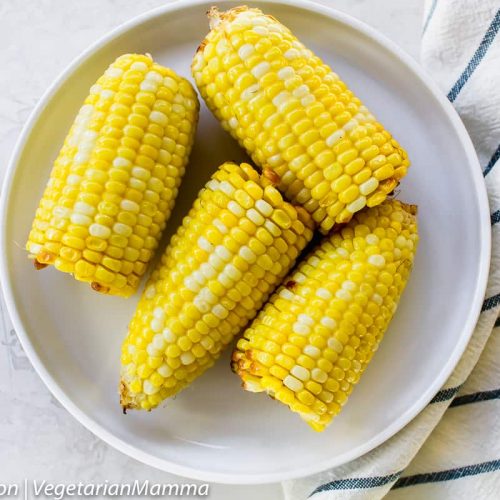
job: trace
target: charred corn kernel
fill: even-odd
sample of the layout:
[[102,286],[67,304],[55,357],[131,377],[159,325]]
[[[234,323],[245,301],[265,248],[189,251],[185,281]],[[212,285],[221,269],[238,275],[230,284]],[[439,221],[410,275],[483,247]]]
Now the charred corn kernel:
[[[193,142],[199,107],[195,91],[189,83],[171,70],[155,63],[150,56],[130,54],[118,57],[92,87],[69,132],[55,162],[33,223],[26,247],[37,268],[42,264],[54,264],[57,269],[73,274],[76,279],[91,283],[94,289],[104,293],[127,296],[134,292],[158,242],[172,210]],[[172,90],[170,82],[174,82],[176,90]]]
[[[325,238],[283,283],[272,296],[238,342],[232,356],[232,368],[242,379],[244,388],[253,392],[265,392],[287,405],[317,431],[322,431],[339,411],[376,350],[395,311],[411,270],[418,241],[416,218],[416,207],[389,199],[378,206],[355,214],[352,220],[340,230]],[[272,385],[261,384],[262,379],[269,374],[275,377]],[[364,240],[362,250],[354,250],[353,239]],[[391,225],[397,222],[397,230]],[[277,331],[284,336],[276,336]]]
[[[406,173],[409,163],[407,154],[338,76],[324,63],[293,36],[291,32],[274,18],[252,8],[237,7],[222,13],[213,7],[209,12],[211,30],[194,56],[192,70],[195,81],[206,103],[225,128],[247,151],[257,165],[273,174],[273,181],[291,202],[305,206],[324,233],[336,223],[344,223],[365,206],[374,206],[382,202]],[[382,182],[387,180],[394,183],[384,189]]]
[[[122,366],[121,401],[124,408],[150,409],[164,399],[176,394],[213,364],[224,348],[257,312],[293,265],[296,258],[313,236],[313,222],[309,214],[301,209],[295,209],[248,164],[225,163],[219,168],[201,191],[192,208],[168,246],[159,265],[154,271],[145,289],[123,345],[122,353],[135,352],[136,358]],[[255,362],[264,367],[270,366],[279,352],[279,344],[271,338],[254,354]],[[264,368],[267,387],[272,388],[282,383],[280,377],[288,366],[285,356],[271,374]],[[152,387],[158,388],[161,397],[153,403],[147,391]],[[130,363],[144,384],[139,386],[129,371]],[[257,212],[261,214],[256,222],[251,222]],[[267,223],[273,223],[273,230],[268,230]],[[288,223],[293,219],[301,225]],[[274,224],[276,218],[282,225]]]

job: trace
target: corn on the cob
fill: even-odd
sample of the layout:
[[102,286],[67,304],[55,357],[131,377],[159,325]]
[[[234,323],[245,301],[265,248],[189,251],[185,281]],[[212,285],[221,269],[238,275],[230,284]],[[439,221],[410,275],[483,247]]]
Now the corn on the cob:
[[196,94],[189,82],[168,69],[157,64],[147,55],[127,54],[113,62],[92,88],[77,116],[55,162],[45,191],[38,207],[26,247],[38,270],[51,263],[61,271],[71,273],[79,280],[91,283],[93,288],[104,293],[128,296],[134,292],[158,243],[161,233],[172,210],[193,142],[199,106]]
[[410,272],[417,244],[416,207],[403,204],[397,201],[387,201],[379,206],[357,213],[347,226],[326,238],[292,274],[285,280],[238,342],[232,357],[232,368],[242,377],[244,389],[254,392],[265,391],[297,413],[317,431],[322,431],[340,410],[375,352],[394,313]]
[[193,207],[172,239],[158,268],[154,271],[141,299],[122,348],[121,404],[125,408],[151,409],[168,397],[177,393],[214,363],[221,351],[259,310],[269,295],[291,268],[300,252],[312,237],[312,220],[307,212],[284,201],[281,195],[264,176],[260,176],[249,164],[224,163],[200,193]]
[[335,224],[347,222],[356,211],[382,203],[406,173],[409,165],[407,154],[333,71],[293,36],[289,30],[272,17],[263,14],[260,10],[238,7],[221,14],[214,8],[209,12],[211,31],[200,46],[193,60],[192,71],[197,85],[208,106],[225,128],[247,151],[258,166],[271,168],[280,180],[278,187],[293,202],[305,207],[325,233]]

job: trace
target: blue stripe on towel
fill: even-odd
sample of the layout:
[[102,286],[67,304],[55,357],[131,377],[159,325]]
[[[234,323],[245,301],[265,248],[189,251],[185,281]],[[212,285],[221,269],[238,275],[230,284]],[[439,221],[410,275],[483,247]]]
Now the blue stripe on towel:
[[461,478],[491,472],[500,469],[500,461],[499,459],[472,465],[435,472],[413,475],[397,479],[403,471],[399,471],[391,475],[360,478],[356,478],[336,480],[321,485],[314,490],[309,497],[310,498],[317,493],[336,490],[359,489],[365,489],[383,486],[391,482],[396,481],[391,489],[397,489],[422,484],[460,479]]
[[500,145],[499,145],[488,163],[483,172],[483,175],[486,176],[492,169],[493,168],[500,157]]
[[500,460],[490,461],[442,471],[422,474],[418,474],[401,478],[396,483],[393,487],[393,489],[402,488],[420,484],[453,480],[465,477],[494,471],[500,469]]
[[454,407],[483,401],[487,401],[496,399],[500,399],[500,389],[477,392],[457,397],[451,402],[450,407]]
[[500,209],[499,209],[491,215],[491,224],[494,225],[500,221]]
[[437,4],[437,0],[433,0],[433,2],[429,10],[429,12],[424,24],[422,32],[422,36],[426,31],[428,27],[430,21],[433,15]]
[[481,62],[500,28],[500,8],[494,18],[476,51],[465,69],[455,84],[450,91],[447,96],[450,101],[454,102],[456,98],[469,78]]
[[379,476],[359,478],[342,479],[329,482],[319,486],[309,496],[309,498],[318,493],[326,491],[354,489],[365,489],[379,487],[394,481],[401,475],[402,471],[401,471],[385,476]]
[[484,300],[481,312],[484,312],[489,310],[500,304],[500,294],[498,294]]
[[433,398],[430,402],[429,404],[432,404],[446,401],[451,399],[455,396],[458,391],[460,387],[461,386],[456,386],[458,387],[454,387],[440,390]]

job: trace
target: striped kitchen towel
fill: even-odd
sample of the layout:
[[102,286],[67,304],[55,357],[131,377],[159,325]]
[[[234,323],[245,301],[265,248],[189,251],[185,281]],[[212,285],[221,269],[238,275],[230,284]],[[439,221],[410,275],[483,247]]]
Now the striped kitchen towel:
[[500,37],[500,2],[496,0],[428,0],[426,4],[423,27],[421,60],[423,65],[436,80],[456,108],[467,128],[476,148],[489,194],[492,230],[492,257],[489,281],[480,317],[467,350],[447,382],[423,411],[398,434],[376,449],[362,457],[343,466],[306,478],[282,483],[286,500],[301,500],[378,499],[384,497],[391,499],[458,500],[462,499],[495,500],[500,499],[500,322],[498,318],[500,307]]

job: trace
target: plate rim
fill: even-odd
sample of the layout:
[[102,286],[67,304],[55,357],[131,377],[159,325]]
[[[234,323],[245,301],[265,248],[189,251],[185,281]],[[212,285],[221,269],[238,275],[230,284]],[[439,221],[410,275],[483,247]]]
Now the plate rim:
[[[207,3],[206,0],[177,0],[168,4],[154,8],[132,18],[105,34],[71,61],[42,95],[23,127],[8,162],[0,197],[0,282],[7,310],[23,349],[35,370],[52,394],[72,416],[94,434],[112,447],[133,458],[161,470],[193,479],[228,484],[263,484],[304,477],[344,464],[361,456],[388,440],[414,419],[444,384],[460,359],[471,337],[479,316],[486,288],[490,265],[491,241],[490,213],[486,188],[474,147],[466,129],[457,112],[437,85],[417,62],[394,42],[374,28],[359,20],[334,8],[306,0],[258,0],[271,5],[289,6],[310,11],[350,27],[381,46],[397,58],[421,83],[433,96],[447,116],[463,147],[471,170],[474,192],[477,196],[480,215],[479,270],[476,277],[474,298],[454,349],[432,385],[403,413],[387,428],[362,445],[332,459],[284,472],[241,474],[215,472],[187,466],[157,457],[119,438],[98,423],[78,406],[51,375],[39,357],[17,309],[17,300],[12,286],[7,257],[7,233],[9,208],[15,174],[25,146],[35,125],[53,97],[64,83],[81,64],[114,39],[132,29],[157,17]],[[219,5],[236,2],[229,0],[216,0]]]

